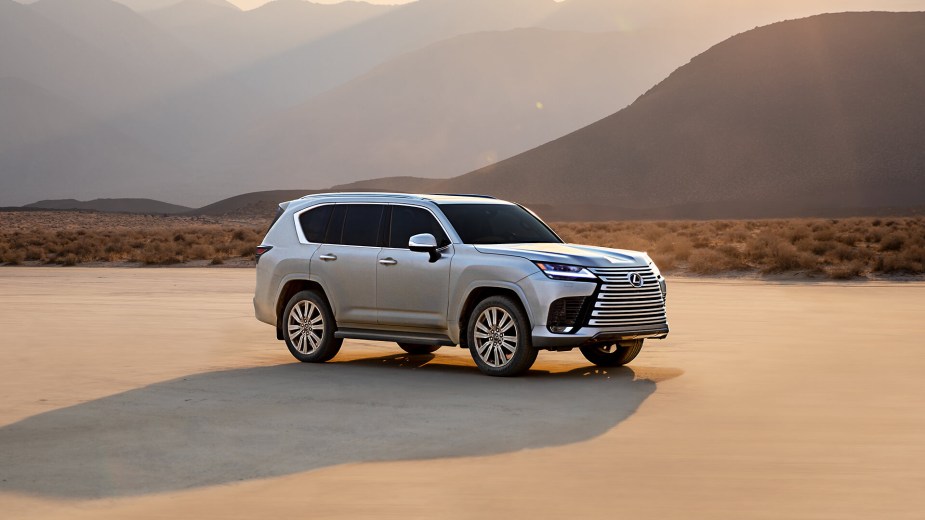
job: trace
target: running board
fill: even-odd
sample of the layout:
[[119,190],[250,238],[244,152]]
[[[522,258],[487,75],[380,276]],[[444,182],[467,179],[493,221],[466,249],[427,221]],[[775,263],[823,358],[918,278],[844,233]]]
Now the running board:
[[452,342],[448,336],[433,334],[428,334],[386,331],[377,331],[353,329],[340,329],[334,333],[335,338],[348,339],[356,339],[378,341],[398,342],[422,345],[445,346],[454,346],[457,344]]

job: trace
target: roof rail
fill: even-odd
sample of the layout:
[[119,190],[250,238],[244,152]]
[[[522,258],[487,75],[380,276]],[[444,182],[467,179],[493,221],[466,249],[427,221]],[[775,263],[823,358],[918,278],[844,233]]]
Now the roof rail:
[[306,199],[316,197],[352,197],[369,196],[376,197],[380,196],[385,197],[389,197],[413,199],[420,199],[420,196],[403,193],[375,192],[326,192],[322,193],[312,194],[301,197],[301,199]]
[[449,196],[470,197],[492,199],[498,200],[493,196],[488,195],[476,194],[470,194],[448,193],[435,193],[431,195],[442,196]]

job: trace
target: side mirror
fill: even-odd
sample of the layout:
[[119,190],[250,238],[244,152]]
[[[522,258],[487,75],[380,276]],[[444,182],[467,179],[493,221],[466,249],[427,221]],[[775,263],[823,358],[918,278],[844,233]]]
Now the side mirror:
[[441,256],[439,252],[437,252],[438,246],[435,237],[428,233],[413,235],[409,240],[409,250],[416,252],[424,252],[429,253],[430,256],[429,261],[432,263],[437,261]]

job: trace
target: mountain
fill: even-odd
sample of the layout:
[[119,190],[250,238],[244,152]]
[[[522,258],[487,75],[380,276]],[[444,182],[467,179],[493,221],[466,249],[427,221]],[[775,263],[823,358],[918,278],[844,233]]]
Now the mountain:
[[319,190],[274,190],[248,193],[227,198],[192,211],[193,215],[224,216],[264,216],[271,218],[275,213],[280,203],[297,199],[310,194],[317,193]]
[[273,0],[251,11],[242,11],[227,2],[219,3],[215,0],[184,0],[165,8],[145,13],[147,18],[226,71],[231,71],[322,38],[386,13],[395,7],[388,5],[377,5],[351,1],[334,4],[318,4],[302,0]]
[[10,28],[0,39],[9,41],[9,67],[4,67],[4,74],[25,79],[67,99],[173,162],[185,160],[189,155],[226,139],[240,127],[247,127],[266,111],[266,103],[258,91],[228,80],[210,82],[219,75],[219,69],[141,15],[112,0],[40,0],[8,19]]
[[191,211],[191,208],[150,199],[124,199],[96,199],[88,201],[81,201],[73,199],[44,200],[25,205],[24,208],[37,209],[70,210],[87,210],[103,212],[110,212],[144,214],[176,214]]
[[[361,77],[287,111],[257,127],[220,153],[222,178],[266,182],[264,177],[249,176],[246,172],[269,171],[277,184],[322,186],[379,175],[414,175],[447,177],[469,171],[533,147],[592,122],[624,106],[673,69],[675,57],[686,47],[675,40],[662,41],[656,34],[645,37],[615,33],[589,33],[521,29],[508,31],[477,33],[456,37],[394,59]],[[239,190],[259,188],[255,185],[239,184]]]
[[46,197],[113,195],[141,190],[153,193],[176,188],[160,185],[158,173],[169,170],[169,166],[143,146],[104,122],[93,117],[71,103],[33,84],[15,78],[0,78],[0,132],[0,205],[12,205],[24,200]]
[[269,95],[282,107],[303,101],[365,73],[375,66],[399,55],[454,36],[481,31],[506,30],[523,27],[532,27],[554,10],[558,4],[553,0],[419,0],[392,9],[381,15],[257,62],[233,73],[235,80],[265,86]]
[[387,179],[339,187],[345,189],[387,187],[391,189],[488,193],[535,205],[553,207],[572,216],[607,218],[633,216],[701,217],[796,216],[830,209],[925,206],[925,66],[925,13],[841,13],[778,23],[737,35],[699,55],[624,110],[569,135],[499,163],[448,181]]

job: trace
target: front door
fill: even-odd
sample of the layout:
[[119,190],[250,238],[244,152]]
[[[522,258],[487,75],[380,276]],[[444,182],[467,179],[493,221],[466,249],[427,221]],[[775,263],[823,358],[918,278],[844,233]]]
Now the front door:
[[[391,223],[384,247],[378,252],[376,298],[379,311],[378,322],[382,325],[429,329],[442,331],[446,329],[449,294],[449,280],[453,249],[445,232],[431,212],[423,207],[399,205],[393,205],[391,209]],[[436,238],[442,256],[435,262],[430,262],[429,254],[411,251],[408,247],[409,237],[422,233],[430,233]]]

